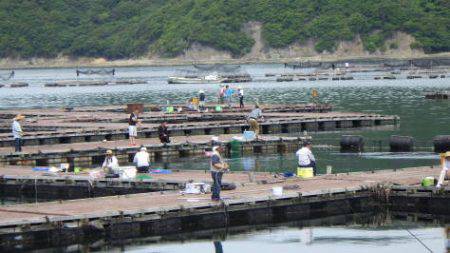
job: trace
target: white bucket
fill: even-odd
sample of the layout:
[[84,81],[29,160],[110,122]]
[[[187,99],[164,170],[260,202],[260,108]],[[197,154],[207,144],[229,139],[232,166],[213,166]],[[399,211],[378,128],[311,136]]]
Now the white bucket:
[[276,196],[282,196],[283,194],[283,187],[277,186],[278,187],[273,187],[272,190],[272,194]]

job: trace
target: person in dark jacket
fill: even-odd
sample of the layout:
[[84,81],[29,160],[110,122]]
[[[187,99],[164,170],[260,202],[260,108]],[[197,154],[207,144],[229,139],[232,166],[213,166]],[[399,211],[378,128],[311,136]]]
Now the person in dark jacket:
[[168,129],[167,124],[167,122],[163,122],[158,128],[159,140],[160,138],[161,143],[170,143],[170,138]]

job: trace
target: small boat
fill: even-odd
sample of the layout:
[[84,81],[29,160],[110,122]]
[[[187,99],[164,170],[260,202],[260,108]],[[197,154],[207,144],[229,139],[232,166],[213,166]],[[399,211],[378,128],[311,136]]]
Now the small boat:
[[168,83],[171,84],[200,84],[217,83],[221,83],[225,80],[217,75],[208,75],[203,77],[195,76],[173,77],[169,77],[168,79]]

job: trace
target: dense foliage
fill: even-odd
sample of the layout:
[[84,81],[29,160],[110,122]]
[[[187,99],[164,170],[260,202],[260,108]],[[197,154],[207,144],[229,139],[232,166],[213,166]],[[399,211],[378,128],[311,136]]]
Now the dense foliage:
[[[140,56],[150,51],[170,57],[180,54],[195,42],[230,52],[237,57],[249,52],[254,42],[250,36],[243,32],[243,24],[250,21],[259,21],[263,23],[263,38],[270,47],[284,47],[296,41],[303,42],[311,38],[316,42],[315,47],[318,52],[335,50],[339,41],[352,39],[359,34],[363,40],[365,48],[369,51],[384,50],[384,41],[396,31],[403,31],[413,35],[417,40],[412,47],[423,48],[427,53],[450,51],[450,1],[445,0],[245,0],[66,0],[0,0],[0,57],[54,57],[60,55],[106,57],[111,59],[135,57]],[[389,48],[396,48],[393,43]]]

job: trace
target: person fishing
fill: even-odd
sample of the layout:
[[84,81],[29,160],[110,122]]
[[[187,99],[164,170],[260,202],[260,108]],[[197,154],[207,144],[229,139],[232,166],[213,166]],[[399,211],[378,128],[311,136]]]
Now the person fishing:
[[303,147],[296,152],[296,156],[298,157],[298,166],[301,168],[312,168],[313,170],[313,174],[315,177],[317,173],[316,170],[316,160],[312,152],[312,143],[308,141],[303,142]]
[[167,123],[168,122],[163,122],[158,128],[158,132],[159,138],[161,142],[161,143],[166,144],[171,142],[170,139]]
[[102,165],[102,169],[107,173],[109,174],[113,174],[115,169],[119,167],[118,159],[113,155],[113,151],[111,150],[107,150],[105,159]]
[[262,110],[261,110],[259,105],[257,104],[256,104],[254,109],[252,110],[248,116],[248,122],[250,127],[250,131],[252,131],[255,133],[255,137],[258,137],[260,131],[259,127],[259,123],[258,120],[264,120],[264,118],[262,114]]
[[129,142],[131,146],[135,146],[136,145],[137,131],[137,126],[140,122],[139,117],[138,119],[139,111],[140,110],[134,110],[130,115],[128,121],[129,127],[128,125],[129,138]]
[[147,151],[146,147],[141,147],[139,152],[136,153],[133,160],[133,163],[136,165],[138,172],[143,173],[145,173],[149,171],[150,167],[150,156],[148,152]]
[[22,146],[23,142],[22,139],[24,134],[20,123],[25,117],[25,116],[19,114],[13,119],[12,128],[12,132],[14,140],[15,148],[15,152],[22,152]]
[[210,167],[211,174],[213,181],[212,189],[212,194],[211,199],[214,201],[221,201],[220,194],[222,186],[222,181],[223,173],[229,170],[229,165],[223,161],[221,152],[222,153],[224,152],[224,148],[221,146],[217,146],[213,147],[213,155],[211,156]]

